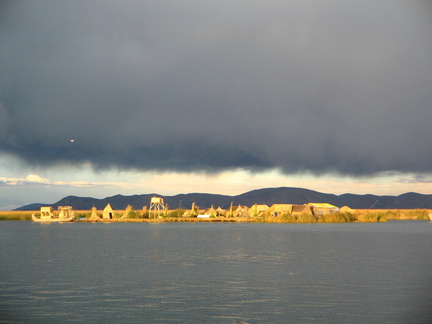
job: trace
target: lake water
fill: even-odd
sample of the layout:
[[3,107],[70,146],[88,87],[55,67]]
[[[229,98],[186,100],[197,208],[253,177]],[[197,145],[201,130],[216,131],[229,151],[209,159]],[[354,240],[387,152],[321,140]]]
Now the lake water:
[[432,224],[427,221],[392,221],[385,223],[318,224],[188,223],[120,223],[114,224],[92,223],[42,224],[30,222],[4,221],[0,223],[0,322],[45,323],[79,322],[110,323],[191,323],[195,322],[232,323],[432,323]]

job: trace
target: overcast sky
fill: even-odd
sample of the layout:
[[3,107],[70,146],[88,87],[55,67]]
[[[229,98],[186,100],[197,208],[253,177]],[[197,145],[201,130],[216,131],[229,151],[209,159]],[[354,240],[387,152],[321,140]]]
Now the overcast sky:
[[[166,177],[166,186],[186,176],[195,177],[195,187],[179,191],[206,191],[204,184],[223,175],[236,174],[255,188],[280,184],[272,181],[275,169],[282,179],[324,179],[353,179],[354,183],[396,175],[400,183],[430,184],[432,168],[432,8],[427,1],[257,1],[253,0],[223,1],[26,1],[2,1],[0,10],[0,189],[12,196],[19,192],[29,200],[39,199],[35,192],[45,180],[55,187],[55,182],[69,183],[101,181],[134,185],[138,174],[146,185],[134,188],[137,193],[153,192],[149,177]],[[56,195],[47,193],[47,203]],[[330,187],[325,192],[342,190]]]

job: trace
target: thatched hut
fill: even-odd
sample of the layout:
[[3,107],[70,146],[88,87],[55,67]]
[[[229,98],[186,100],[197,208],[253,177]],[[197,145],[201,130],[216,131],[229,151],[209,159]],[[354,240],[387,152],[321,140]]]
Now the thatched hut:
[[248,210],[249,212],[249,207],[240,205],[235,208],[233,208],[233,214],[232,212],[233,217],[249,217]]
[[276,217],[280,215],[286,214],[290,214],[292,213],[293,205],[291,204],[273,204],[270,208],[270,210],[273,216]]
[[355,213],[356,211],[347,206],[344,206],[340,208],[340,212],[345,213]]
[[251,217],[257,217],[264,216],[264,214],[267,210],[270,207],[266,206],[268,205],[262,204],[261,205],[255,204],[248,210],[248,215]]
[[113,219],[114,217],[114,212],[110,204],[108,203],[106,207],[104,208],[103,213],[103,219]]
[[204,214],[207,215],[213,216],[213,217],[217,215],[217,213],[213,206],[213,204],[210,208],[204,211]]
[[310,209],[312,213],[315,217],[320,218],[321,216],[331,214],[340,211],[338,207],[330,204],[328,203],[308,203],[307,205],[306,203],[306,208],[310,208]]
[[312,215],[312,211],[309,205],[304,204],[302,205],[292,205],[292,207],[291,214],[294,215],[304,214],[308,214]]
[[226,211],[219,206],[215,211],[216,211],[216,216],[225,216]]
[[97,213],[97,208],[93,206],[92,209],[92,213],[89,219],[92,221],[99,221],[100,219],[100,218]]

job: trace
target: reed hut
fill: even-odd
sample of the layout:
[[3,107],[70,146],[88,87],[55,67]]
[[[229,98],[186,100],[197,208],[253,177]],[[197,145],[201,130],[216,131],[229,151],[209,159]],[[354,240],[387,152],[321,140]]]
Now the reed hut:
[[213,204],[210,208],[204,211],[204,214],[207,215],[213,216],[213,217],[217,215],[217,213],[213,206]]
[[113,219],[114,215],[114,212],[110,204],[108,203],[106,207],[104,208],[103,213],[103,219]]
[[340,208],[340,212],[345,213],[352,213],[357,212],[353,209],[352,209],[348,206],[344,206]]
[[294,215],[307,214],[312,215],[312,211],[310,207],[305,204],[301,205],[292,205],[292,207],[291,214]]
[[290,214],[292,213],[293,205],[291,204],[274,204],[270,207],[270,211],[271,211],[273,216],[276,217],[280,215],[286,214]]
[[255,204],[248,210],[248,215],[251,217],[257,217],[264,216],[265,212],[267,211],[269,207],[267,205],[263,204],[261,204],[261,205]]
[[233,211],[233,217],[249,217],[249,213],[248,215],[249,208],[246,206],[238,205]]
[[216,216],[225,216],[225,212],[227,212],[219,206],[216,210]]
[[316,218],[320,218],[321,216],[331,214],[340,211],[338,207],[330,204],[328,203],[310,203],[306,204],[306,208],[309,208]]
[[89,219],[92,221],[99,221],[100,219],[100,218],[97,213],[97,208],[93,206],[92,209],[92,213]]

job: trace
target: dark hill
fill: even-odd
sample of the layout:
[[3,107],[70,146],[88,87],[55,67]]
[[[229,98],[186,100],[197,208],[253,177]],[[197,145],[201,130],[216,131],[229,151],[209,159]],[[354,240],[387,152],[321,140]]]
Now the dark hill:
[[[270,188],[253,190],[249,192],[234,196],[199,193],[181,194],[173,196],[165,196],[154,194],[148,194],[127,196],[117,195],[100,199],[86,197],[68,196],[51,205],[55,208],[62,205],[71,206],[76,210],[89,210],[94,206],[99,209],[103,209],[109,202],[113,209],[120,210],[125,209],[127,205],[132,205],[134,209],[139,210],[145,206],[149,206],[151,197],[158,196],[162,197],[170,209],[182,208],[189,209],[194,201],[201,208],[209,208],[210,206],[228,208],[230,204],[252,206],[254,203],[271,205],[277,203],[281,203],[304,204],[310,202],[326,202],[340,207],[344,206],[348,206],[354,209],[366,209],[370,208],[381,209],[403,209],[432,208],[432,195],[426,195],[415,193],[407,193],[397,196],[358,195],[352,194],[337,195],[318,192],[306,189],[298,188],[280,187],[282,188]],[[41,204],[32,204],[21,207],[15,210],[35,210],[39,209]]]

